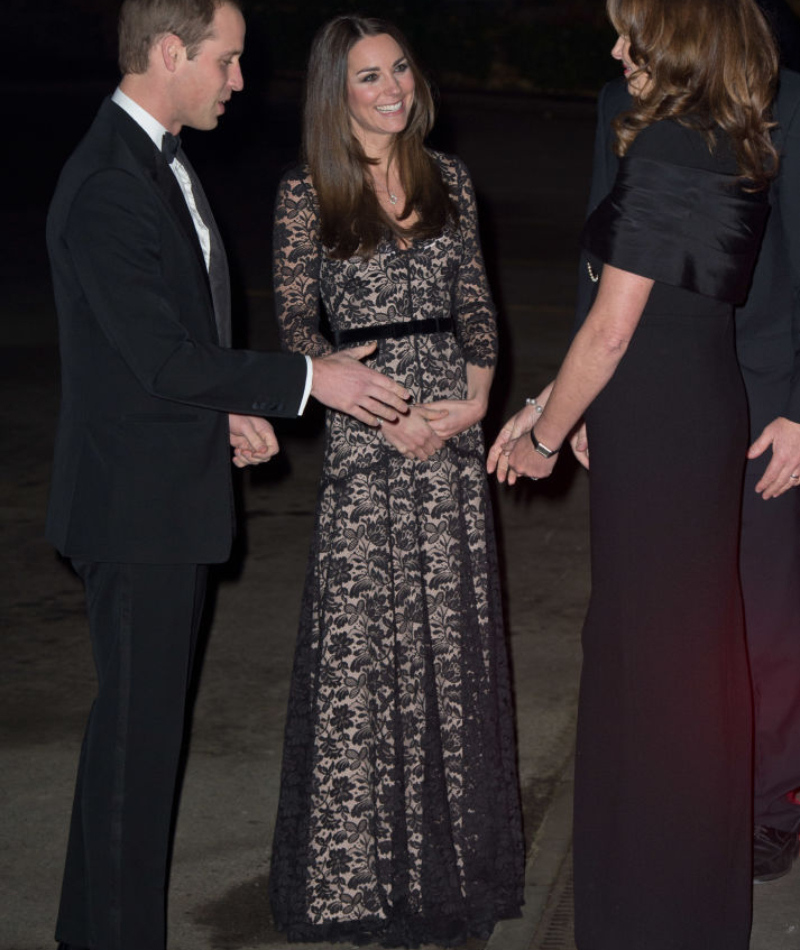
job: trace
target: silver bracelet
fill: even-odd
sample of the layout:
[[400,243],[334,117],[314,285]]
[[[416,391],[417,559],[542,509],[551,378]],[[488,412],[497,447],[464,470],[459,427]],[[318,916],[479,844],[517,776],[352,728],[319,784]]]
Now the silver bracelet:
[[540,405],[535,397],[527,397],[525,401],[525,405],[533,406],[537,414],[541,414],[545,408],[541,404]]

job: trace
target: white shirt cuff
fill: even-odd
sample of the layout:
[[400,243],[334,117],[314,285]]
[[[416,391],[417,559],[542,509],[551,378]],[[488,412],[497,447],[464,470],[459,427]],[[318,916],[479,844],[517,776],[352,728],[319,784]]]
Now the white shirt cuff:
[[298,416],[302,416],[311,393],[313,378],[313,364],[311,358],[306,355],[305,358],[307,366],[307,374],[305,386],[300,406],[298,412]]

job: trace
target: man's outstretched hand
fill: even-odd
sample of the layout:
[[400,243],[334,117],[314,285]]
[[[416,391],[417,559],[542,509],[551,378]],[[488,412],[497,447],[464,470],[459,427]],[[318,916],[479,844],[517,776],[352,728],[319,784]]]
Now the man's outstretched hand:
[[349,414],[371,426],[377,426],[381,420],[392,422],[408,412],[407,402],[411,394],[401,385],[380,373],[361,364],[360,360],[374,352],[377,343],[370,343],[313,360],[313,374],[311,395],[326,406]]

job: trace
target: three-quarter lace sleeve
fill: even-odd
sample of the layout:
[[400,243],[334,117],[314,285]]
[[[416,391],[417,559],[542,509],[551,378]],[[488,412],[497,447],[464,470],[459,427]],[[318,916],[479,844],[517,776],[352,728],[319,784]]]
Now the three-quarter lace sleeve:
[[746,298],[768,211],[767,195],[763,192],[746,193],[737,176],[650,158],[628,156],[622,160],[613,190],[588,219],[582,238],[583,248],[604,262],[633,273],[730,303],[739,304]]
[[443,165],[443,173],[452,191],[460,212],[460,228],[462,251],[453,297],[453,314],[462,351],[467,362],[479,366],[494,366],[497,360],[498,343],[497,336],[496,313],[487,278],[479,238],[476,199],[471,180],[464,164],[459,159],[437,156]]
[[273,239],[273,271],[276,315],[280,330],[281,342],[284,349],[313,357],[332,352],[332,347],[319,331],[320,275],[323,252],[319,231],[319,217],[315,195],[309,176],[301,169],[296,169],[284,176],[279,186],[275,209]]

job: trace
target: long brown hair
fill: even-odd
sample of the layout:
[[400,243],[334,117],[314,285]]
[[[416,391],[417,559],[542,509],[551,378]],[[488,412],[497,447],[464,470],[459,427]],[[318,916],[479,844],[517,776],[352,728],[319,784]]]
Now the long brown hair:
[[[404,36],[393,24],[381,20],[343,14],[326,23],[318,32],[313,42],[308,65],[304,112],[303,151],[319,201],[322,242],[333,258],[346,258],[356,254],[370,257],[380,241],[393,232],[404,239],[437,237],[449,221],[457,222],[458,211],[448,192],[438,168],[424,147],[424,140],[433,125],[434,107],[430,88],[415,61]],[[405,129],[394,138],[390,159],[395,162],[406,197],[405,208],[399,222],[384,212],[377,199],[368,166],[378,162],[366,155],[359,141],[352,133],[348,100],[348,53],[362,37],[385,35],[396,40],[407,61],[415,83],[414,99]],[[416,222],[406,228],[402,223],[414,212],[418,215]]]
[[623,156],[641,130],[657,121],[671,117],[685,125],[701,128],[713,149],[716,127],[729,135],[742,177],[761,189],[777,171],[778,156],[770,137],[772,103],[777,85],[778,55],[773,36],[754,0],[607,0],[607,14],[618,33],[630,41],[630,58],[639,71],[651,80],[643,92],[635,94],[633,108],[616,119],[617,153]]

